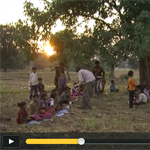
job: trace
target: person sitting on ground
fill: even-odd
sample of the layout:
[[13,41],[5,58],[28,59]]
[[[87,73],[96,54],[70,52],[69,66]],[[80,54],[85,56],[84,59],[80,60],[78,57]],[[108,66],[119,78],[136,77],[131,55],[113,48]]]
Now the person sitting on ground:
[[38,93],[40,96],[42,92],[43,93],[45,88],[44,84],[42,82],[42,78],[38,78],[38,83],[37,87],[38,91]]
[[82,96],[82,87],[81,86],[79,87],[75,81],[74,86],[71,91],[71,96],[74,100],[75,99],[78,97]]
[[111,80],[110,88],[110,92],[119,92],[119,88],[118,90],[115,85],[114,80]]
[[150,102],[150,85],[148,83],[145,89],[144,87],[144,93],[147,97],[148,102]]
[[58,79],[58,92],[60,96],[63,92],[64,90],[64,89],[66,86],[66,78],[63,72],[60,72],[60,75]]
[[[58,99],[59,95],[57,89],[53,89],[52,91],[51,89],[51,97],[54,101],[54,104],[55,110],[61,110],[62,108],[59,103],[59,97]],[[51,104],[52,104],[52,103],[51,102]]]
[[137,100],[136,98],[136,103],[133,104],[138,104],[138,105],[142,104],[146,104],[147,102],[147,98],[145,94],[144,93],[143,89],[141,88],[139,91],[139,96]]
[[64,92],[61,94],[59,103],[62,107],[63,104],[69,104],[70,101],[72,101],[71,96],[70,98],[71,88],[67,87],[65,87]]
[[48,101],[48,96],[46,92],[45,92],[41,94],[41,98],[39,108],[40,117],[41,116],[45,119],[49,118],[53,115],[48,111],[48,104],[47,99]]
[[48,101],[48,112],[52,113],[52,115],[55,111],[56,110],[58,109],[57,104],[57,94],[53,92],[52,94],[51,92],[50,99],[48,99],[47,103]]
[[142,89],[146,88],[146,82],[144,80],[141,82],[142,83],[136,86],[136,91],[137,91],[142,88]]
[[18,112],[18,116],[16,120],[17,122],[17,124],[21,124],[29,122],[31,119],[32,118],[28,118],[28,114],[27,107],[25,102],[20,102],[22,103],[18,103],[18,105],[20,108],[20,110]]
[[30,110],[30,115],[32,119],[37,121],[41,120],[41,118],[38,111],[39,107],[39,98],[38,94],[34,94],[33,97],[32,101],[30,103],[30,107],[29,112]]

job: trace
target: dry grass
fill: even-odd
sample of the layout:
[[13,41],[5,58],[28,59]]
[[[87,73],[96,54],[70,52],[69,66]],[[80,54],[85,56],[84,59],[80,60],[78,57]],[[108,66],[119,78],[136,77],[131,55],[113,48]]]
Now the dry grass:
[[[127,81],[124,79],[116,79],[116,83],[120,89],[120,93],[110,93],[101,95],[100,97],[94,96],[91,101],[91,105],[93,106],[93,111],[85,111],[77,109],[77,105],[79,105],[79,101],[72,105],[71,110],[70,108],[70,113],[60,117],[53,116],[54,121],[44,122],[39,125],[20,125],[16,126],[16,120],[18,108],[17,103],[22,101],[26,101],[29,106],[30,101],[29,98],[28,83],[28,79],[30,72],[26,70],[26,71],[5,72],[1,72],[1,78],[0,89],[1,93],[0,97],[1,101],[0,108],[1,109],[0,114],[2,118],[12,118],[9,121],[5,120],[1,120],[0,125],[2,131],[7,132],[11,131],[12,132],[73,132],[150,132],[150,116],[149,118],[150,110],[150,106],[149,104],[141,106],[139,108],[131,110],[128,107],[128,94],[126,90],[127,86]],[[42,77],[46,86],[47,92],[54,88],[53,83],[54,76],[54,72],[51,72],[47,69],[43,70],[38,70],[38,76]],[[122,74],[126,74],[128,70],[115,69],[116,77],[120,77]],[[77,81],[77,77],[76,73],[72,72],[71,71],[71,75],[72,81],[67,85],[72,86],[73,82]],[[138,73],[136,70],[135,75],[136,82],[138,80]],[[109,83],[110,85],[108,78],[107,81],[106,92],[108,91]]]

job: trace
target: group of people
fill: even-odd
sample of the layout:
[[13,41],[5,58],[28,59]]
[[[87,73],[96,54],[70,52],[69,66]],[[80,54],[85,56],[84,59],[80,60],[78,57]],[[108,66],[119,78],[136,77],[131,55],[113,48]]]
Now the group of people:
[[134,74],[134,73],[131,69],[128,73],[129,78],[128,81],[129,98],[129,108],[133,108],[134,105],[138,105],[145,104],[150,102],[150,81],[149,83],[145,83],[144,81],[139,85],[137,85],[133,78]]
[[[49,118],[58,111],[62,109],[64,104],[72,104],[76,98],[81,97],[81,103],[79,108],[84,109],[92,109],[91,105],[90,104],[90,99],[92,98],[94,89],[97,96],[104,92],[105,87],[106,83],[105,77],[105,73],[103,69],[99,64],[99,60],[95,62],[95,67],[93,68],[93,72],[89,71],[90,70],[83,69],[80,67],[76,67],[76,71],[78,75],[78,82],[75,82],[72,89],[71,88],[67,86],[67,82],[65,74],[65,68],[63,63],[61,63],[59,67],[55,67],[56,74],[54,79],[55,89],[52,90],[50,95],[48,97],[48,93],[45,91],[45,87],[42,82],[42,78],[38,78],[36,72],[37,69],[34,67],[32,68],[32,72],[30,75],[29,83],[30,93],[30,100],[31,100],[30,104],[29,111],[28,110],[25,102],[22,102],[17,105],[21,108],[20,109],[18,113],[17,122],[19,124],[33,120],[39,121],[40,120]],[[129,108],[133,108],[133,105],[138,105],[142,103],[146,103],[150,101],[150,83],[146,85],[147,84],[139,85],[137,86],[133,78],[134,74],[132,70],[128,72],[129,80],[128,78],[129,102]],[[110,92],[119,92],[119,88],[118,90],[115,85],[114,80],[111,80],[110,88]]]
[[33,94],[32,97],[29,108],[29,110],[28,110],[25,102],[18,103],[18,105],[20,108],[19,113],[18,111],[17,123],[20,124],[26,123],[32,121],[32,120],[39,121],[43,120],[44,119],[49,119],[53,116],[52,115],[63,109],[64,105],[67,104],[67,105],[73,102],[72,97],[71,99],[70,93],[71,89],[69,87],[65,87],[63,93],[59,96],[58,91],[55,89],[52,90],[50,95],[45,91],[40,94],[36,93]]

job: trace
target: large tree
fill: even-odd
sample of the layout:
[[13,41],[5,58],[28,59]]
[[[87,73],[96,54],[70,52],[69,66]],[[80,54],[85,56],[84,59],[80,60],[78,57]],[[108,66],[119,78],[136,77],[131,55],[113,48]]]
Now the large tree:
[[[149,47],[150,43],[150,36],[149,32],[150,24],[150,1],[144,0],[131,1],[127,0],[117,0],[119,1],[112,0],[108,0],[100,1],[102,0],[92,1],[78,1],[58,0],[54,0],[50,2],[46,0],[43,0],[45,4],[45,10],[40,12],[38,8],[34,8],[31,2],[25,2],[25,13],[28,17],[31,22],[35,25],[37,29],[41,28],[42,30],[43,38],[51,35],[49,31],[54,24],[58,18],[63,21],[67,29],[74,31],[76,26],[78,26],[78,17],[82,16],[84,23],[92,19],[95,21],[95,25],[93,37],[97,42],[99,46],[95,50],[95,54],[98,54],[104,56],[108,53],[110,57],[112,52],[116,59],[126,59],[131,57],[135,55],[139,58],[140,76],[140,80],[144,79],[148,82],[150,79],[149,59],[150,53]],[[113,18],[112,24],[107,22],[106,18]],[[145,70],[142,69],[144,65],[145,66]],[[111,48],[112,46],[116,48]]]

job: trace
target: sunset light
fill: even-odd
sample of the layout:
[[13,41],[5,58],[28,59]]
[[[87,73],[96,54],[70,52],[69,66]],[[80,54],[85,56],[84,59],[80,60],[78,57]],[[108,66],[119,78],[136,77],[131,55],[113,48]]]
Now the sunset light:
[[53,47],[49,44],[48,40],[45,44],[43,44],[44,53],[45,53],[50,56],[50,55],[54,55],[56,53],[53,51]]

